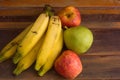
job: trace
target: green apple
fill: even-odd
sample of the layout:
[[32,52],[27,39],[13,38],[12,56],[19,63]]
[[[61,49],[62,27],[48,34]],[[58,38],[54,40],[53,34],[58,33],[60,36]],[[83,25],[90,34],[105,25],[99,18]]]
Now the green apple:
[[88,27],[80,26],[75,27],[69,28],[64,31],[64,41],[67,48],[74,51],[79,54],[82,54],[88,51],[88,50],[91,46],[93,42],[93,34],[90,29],[86,28]]

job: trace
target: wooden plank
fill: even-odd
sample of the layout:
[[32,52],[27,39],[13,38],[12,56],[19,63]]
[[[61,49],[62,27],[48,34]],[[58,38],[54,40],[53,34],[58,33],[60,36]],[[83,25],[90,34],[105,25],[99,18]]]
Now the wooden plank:
[[96,20],[97,21],[92,22],[94,21],[82,22],[81,25],[86,26],[89,28],[96,29],[98,28],[98,30],[101,29],[107,29],[105,30],[110,29],[120,29],[120,22],[109,22],[105,21],[104,23],[104,21],[100,21],[100,22]]
[[[105,57],[99,56],[82,56],[80,57],[83,65],[83,69],[82,73],[74,80],[86,79],[84,80],[99,79],[120,79],[120,61],[119,63],[120,59],[120,56],[103,56]],[[29,68],[29,69],[25,71],[21,74],[18,76],[14,76],[12,73],[12,72],[15,68],[16,66],[12,63],[11,59],[5,62],[0,64],[0,79],[5,80],[27,80],[25,79],[34,80],[49,80],[47,79],[52,80],[65,80],[64,78],[57,74],[54,70],[54,69],[51,70],[44,75],[44,77],[40,77],[38,76],[36,71],[34,69],[34,65]]]
[[67,1],[61,0],[36,0],[38,1],[32,0],[16,0],[18,1],[14,0],[1,0],[0,3],[0,16],[7,16],[5,15],[12,16],[16,16],[14,15],[19,16],[17,15],[21,16],[20,15],[24,16],[22,15],[29,16],[38,15],[42,10],[43,6],[46,4],[48,4],[54,7],[55,11],[57,11],[64,7],[68,5],[72,5],[78,7],[82,15],[83,14],[120,14],[120,1],[118,0],[98,0],[100,1],[92,0],[65,0]]
[[31,24],[33,22],[0,22],[0,30],[9,30],[14,29],[12,30],[17,29],[21,29],[25,28]]
[[106,80],[111,79],[120,79],[120,75],[119,77],[120,73],[120,64],[119,59],[120,61],[120,56],[84,56],[83,58],[82,56],[83,68],[83,72],[80,76],[79,79],[82,79],[80,78],[85,79],[108,79]]
[[88,51],[86,55],[104,55],[102,56],[109,55],[120,55],[120,42],[119,44],[120,39],[119,35],[120,33],[120,29],[91,29],[93,32],[94,37],[94,41],[92,46],[89,51]]
[[[91,21],[87,22],[82,22],[81,25],[84,26],[85,26],[92,29],[98,29],[96,30],[103,29],[105,30],[110,29],[114,29],[112,30],[116,29],[117,30],[118,29],[119,31],[120,27],[120,22],[94,22]],[[17,22],[19,21],[15,22],[17,21],[13,22],[10,20],[12,22],[6,21],[8,22],[0,22],[0,30],[7,29],[7,30],[10,29],[18,29],[25,28],[32,23],[33,23],[33,21],[29,22]]]
[[[120,20],[120,15],[118,14],[119,15],[115,14],[81,14],[82,22],[119,22]],[[16,16],[7,16],[9,15],[4,16],[0,16],[0,22],[28,22],[35,21],[39,15],[38,13],[38,15],[30,16],[20,16],[22,15]]]
[[40,7],[44,5],[45,4],[50,4],[54,6],[57,6],[62,7],[68,5],[73,5],[81,7],[100,7],[98,6],[103,7],[107,6],[105,7],[111,7],[112,6],[113,7],[118,6],[119,8],[120,4],[120,1],[118,0],[98,0],[100,1],[92,0],[65,0],[67,1],[61,0],[36,0],[38,1],[34,0],[16,0],[18,1],[14,0],[1,0],[0,3],[1,7],[33,7],[40,6]]
[[27,7],[21,8],[15,8],[17,7],[13,8],[8,7],[6,8],[0,8],[0,16],[30,16],[37,15],[41,13],[43,8],[42,7],[32,8],[25,8]]
[[[4,8],[0,8],[0,16],[32,16],[39,15],[41,13],[44,6],[40,7],[28,7],[20,8],[22,7],[15,8],[17,7],[12,8],[10,7]],[[92,8],[88,7],[78,7],[78,8],[82,15],[83,14],[118,14],[116,15],[120,14],[120,8],[114,7],[116,8],[109,7],[111,8],[107,8],[95,7],[90,7]],[[54,7],[53,5],[53,10],[54,8],[55,12],[57,12],[63,8],[61,7]]]

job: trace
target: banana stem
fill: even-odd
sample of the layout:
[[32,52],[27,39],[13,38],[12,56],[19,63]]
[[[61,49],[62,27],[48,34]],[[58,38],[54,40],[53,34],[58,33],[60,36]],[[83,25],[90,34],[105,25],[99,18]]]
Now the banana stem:
[[54,15],[54,11],[50,5],[45,5],[45,8],[44,6],[43,11],[49,15],[50,17]]

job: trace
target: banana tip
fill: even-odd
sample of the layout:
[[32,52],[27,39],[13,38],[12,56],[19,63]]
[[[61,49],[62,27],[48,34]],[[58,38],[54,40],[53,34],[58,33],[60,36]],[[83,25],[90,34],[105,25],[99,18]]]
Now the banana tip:
[[22,70],[23,72],[24,70],[23,66],[25,65],[18,65],[17,67],[13,72],[14,75],[19,76],[17,75],[21,74]]
[[37,63],[35,66],[35,70],[38,71],[39,71],[40,67]]
[[43,71],[39,71],[38,74],[40,76],[44,76],[45,73]]
[[5,56],[0,56],[0,63],[1,63],[7,59],[8,58],[3,57]]

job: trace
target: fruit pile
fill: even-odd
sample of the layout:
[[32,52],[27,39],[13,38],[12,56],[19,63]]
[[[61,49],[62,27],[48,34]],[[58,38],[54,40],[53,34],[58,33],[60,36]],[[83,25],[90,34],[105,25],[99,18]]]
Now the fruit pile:
[[[36,21],[27,27],[17,36],[11,41],[1,50],[0,55],[0,63],[12,57],[14,65],[15,64],[17,64],[17,66],[13,72],[13,74],[18,75],[22,72],[29,68],[34,62],[35,64],[35,69],[38,73],[39,76],[42,76],[53,67],[56,71],[57,72],[62,76],[69,79],[73,79],[77,77],[82,71],[82,65],[79,54],[80,55],[86,52],[91,47],[93,40],[93,36],[91,31],[87,28],[83,26],[80,26],[81,20],[80,13],[78,9],[73,6],[69,6],[65,7],[56,14],[53,13],[52,10],[51,6],[47,5],[44,9],[44,12],[41,13],[36,20]],[[65,43],[66,50],[64,49],[63,48],[63,43]]]

